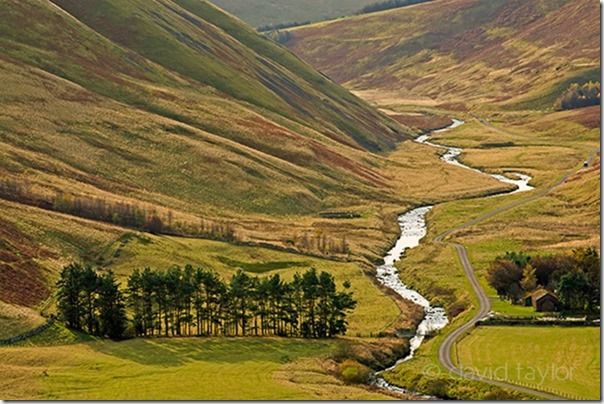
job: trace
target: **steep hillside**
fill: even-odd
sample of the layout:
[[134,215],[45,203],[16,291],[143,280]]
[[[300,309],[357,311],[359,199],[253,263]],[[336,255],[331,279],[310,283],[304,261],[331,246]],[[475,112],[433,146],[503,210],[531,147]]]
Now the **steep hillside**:
[[[384,182],[367,161],[367,151],[388,150],[405,137],[405,130],[319,74],[280,47],[255,34],[253,30],[202,1],[128,1],[118,0],[91,2],[56,0],[54,4],[45,0],[3,1],[0,10],[1,73],[4,85],[1,96],[0,142],[2,176],[33,182],[28,189],[49,193],[48,186],[64,191],[103,195],[107,199],[127,197],[150,203],[196,211],[268,212],[278,214],[315,211],[324,208],[325,192],[361,195]],[[28,29],[22,29],[23,21],[29,21]]]
[[[389,150],[411,133],[309,67],[283,48],[256,34],[252,29],[204,1],[130,0],[88,1],[0,0],[0,176],[0,198],[12,204],[0,204],[0,301],[34,307],[47,298],[58,268],[69,260],[94,258],[96,250],[129,229],[229,240],[244,216],[250,222],[261,219],[311,214],[381,196],[392,199],[392,188],[377,165],[381,158],[371,152]],[[53,211],[88,219],[74,227],[47,223],[43,212]],[[106,223],[111,229],[96,239],[95,224]],[[26,205],[39,210],[35,220],[31,220]],[[245,240],[273,230],[265,228]]]
[[600,49],[599,7],[597,2],[589,0],[495,0],[491,1],[469,0],[441,0],[410,7],[310,26],[292,30],[293,38],[286,44],[296,53],[335,80],[362,93],[368,99],[381,99],[385,104],[407,99],[437,100],[442,103],[469,102],[475,104],[485,102],[528,103],[530,107],[551,108],[556,96],[571,82],[598,78]]
[[351,15],[367,5],[375,2],[375,0],[211,0],[211,2],[233,14],[255,27],[284,23],[297,22],[317,21],[329,18],[335,18],[347,15]]

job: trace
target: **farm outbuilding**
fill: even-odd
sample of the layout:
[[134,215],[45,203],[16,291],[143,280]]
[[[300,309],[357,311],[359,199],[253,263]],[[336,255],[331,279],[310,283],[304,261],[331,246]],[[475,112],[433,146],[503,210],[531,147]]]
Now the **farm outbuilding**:
[[556,295],[549,291],[544,289],[539,289],[525,297],[525,306],[533,306],[537,312],[553,312],[559,309],[560,303]]

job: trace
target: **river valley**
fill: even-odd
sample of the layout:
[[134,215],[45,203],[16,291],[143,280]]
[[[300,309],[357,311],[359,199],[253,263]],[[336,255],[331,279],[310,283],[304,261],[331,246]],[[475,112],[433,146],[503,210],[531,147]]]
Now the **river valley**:
[[[427,235],[427,223],[426,216],[432,210],[434,206],[421,206],[398,216],[398,223],[401,233],[395,245],[386,255],[383,259],[383,264],[376,268],[376,279],[385,287],[389,288],[404,299],[409,300],[423,308],[425,314],[414,335],[409,342],[410,348],[409,354],[397,361],[395,365],[377,374],[374,385],[392,392],[409,394],[409,392],[401,388],[390,384],[379,375],[385,371],[391,370],[401,363],[412,359],[415,353],[426,338],[444,328],[450,322],[445,309],[441,307],[433,307],[428,299],[415,290],[411,289],[400,279],[398,270],[395,265],[397,261],[404,258],[405,251],[420,246],[421,240]],[[423,135],[414,140],[418,143],[445,150],[440,158],[446,163],[491,176],[503,183],[515,185],[516,189],[511,191],[494,195],[492,197],[530,191],[535,188],[529,185],[532,177],[519,173],[509,173],[513,178],[497,174],[489,174],[461,163],[458,159],[464,149],[440,145],[430,141],[432,134],[451,130],[463,125],[464,121],[453,119],[453,124],[446,128]]]

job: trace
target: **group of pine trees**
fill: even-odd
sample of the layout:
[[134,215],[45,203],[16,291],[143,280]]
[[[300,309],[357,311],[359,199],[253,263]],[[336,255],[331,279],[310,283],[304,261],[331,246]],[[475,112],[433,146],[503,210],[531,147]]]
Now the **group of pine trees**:
[[589,81],[589,82],[583,84],[573,83],[556,102],[556,108],[560,110],[565,110],[579,108],[601,104],[600,82]]
[[127,325],[125,300],[113,273],[109,272],[100,274],[90,267],[76,264],[67,265],[62,271],[58,283],[58,310],[67,327],[94,335],[116,339],[121,339],[124,335]]
[[[132,325],[132,334],[138,336],[271,336],[317,338],[327,338],[345,334],[347,327],[346,315],[357,306],[350,291],[350,283],[344,282],[344,291],[338,291],[333,276],[326,272],[317,273],[316,269],[310,269],[302,274],[295,274],[290,282],[283,281],[278,274],[265,278],[251,277],[241,270],[235,273],[229,282],[225,282],[214,271],[188,266],[183,268],[176,266],[166,271],[156,271],[149,268],[134,271],[129,278],[124,293],[120,290],[113,274],[109,272],[101,275],[90,267],[73,264],[64,268],[58,285],[59,311],[60,316],[68,327],[97,335],[118,339],[124,337],[128,324]],[[131,319],[127,319],[126,312],[131,315]]]
[[510,252],[504,256],[498,258],[491,264],[488,274],[488,281],[501,298],[509,300],[513,303],[520,303],[525,295],[539,289],[546,289],[556,294],[565,310],[580,312],[598,311],[600,304],[600,258],[598,252],[595,248],[579,248],[567,253],[532,257],[524,253]]

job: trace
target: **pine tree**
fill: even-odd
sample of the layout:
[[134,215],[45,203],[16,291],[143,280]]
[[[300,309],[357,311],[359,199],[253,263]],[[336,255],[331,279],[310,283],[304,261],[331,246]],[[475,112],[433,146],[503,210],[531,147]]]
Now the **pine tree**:
[[100,334],[115,340],[122,339],[126,330],[127,318],[126,319],[124,298],[112,271],[100,277],[98,281],[98,300],[99,312]]
[[312,268],[304,273],[301,280],[301,285],[304,303],[304,319],[301,325],[302,336],[308,338],[317,338],[316,309],[316,304],[319,280],[315,269]]
[[68,328],[79,330],[83,329],[80,322],[83,310],[80,293],[81,287],[81,276],[83,269],[80,264],[74,263],[63,268],[60,275],[60,278],[57,284],[58,290],[57,294],[59,317],[64,321]]
[[80,289],[84,296],[83,301],[85,316],[85,323],[89,334],[95,335],[99,333],[99,325],[95,313],[97,306],[97,299],[98,277],[96,271],[89,266],[83,266],[80,277]]
[[138,268],[131,275],[128,280],[128,306],[132,309],[134,330],[137,336],[146,335],[147,329],[145,326],[144,317],[145,319],[142,281],[142,277]]

